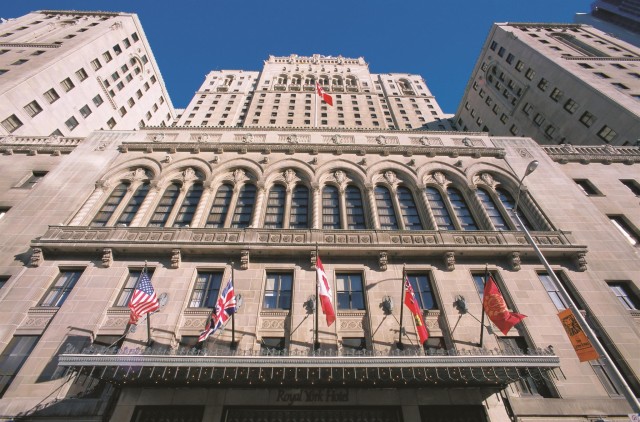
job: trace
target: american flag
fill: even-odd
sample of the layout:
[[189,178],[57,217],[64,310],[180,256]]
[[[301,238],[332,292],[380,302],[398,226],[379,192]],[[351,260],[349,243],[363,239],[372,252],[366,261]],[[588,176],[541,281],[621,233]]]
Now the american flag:
[[159,303],[156,295],[146,270],[143,270],[138,281],[137,285],[129,302],[129,307],[131,311],[130,316],[129,324],[136,324],[140,317],[148,313],[150,313],[159,309]]
[[221,327],[223,327],[235,312],[237,307],[233,284],[233,279],[230,279],[218,298],[214,310],[204,331],[199,336],[199,342],[205,341],[208,337]]

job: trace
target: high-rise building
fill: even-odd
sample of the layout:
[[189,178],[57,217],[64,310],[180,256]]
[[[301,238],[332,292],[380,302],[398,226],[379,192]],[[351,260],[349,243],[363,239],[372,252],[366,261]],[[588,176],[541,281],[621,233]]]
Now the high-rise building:
[[638,47],[640,47],[640,0],[597,0],[592,3],[590,13],[576,13],[574,22],[590,25]]
[[[444,114],[421,76],[409,74],[372,74],[363,58],[357,59],[316,55],[309,57],[292,55],[285,57],[270,56],[261,72],[251,71],[213,71],[208,74],[203,84],[178,121],[178,126],[205,127],[227,126],[240,127],[283,127],[355,129],[369,128],[450,130],[449,115]],[[333,106],[316,101],[316,81],[333,99]]]
[[[526,226],[562,284],[596,333],[636,396],[640,391],[639,327],[640,148],[629,146],[541,146],[530,138],[426,129],[438,116],[420,121],[416,110],[440,112],[420,77],[411,74],[368,76],[363,59],[291,56],[271,59],[261,72],[211,72],[176,126],[96,131],[85,137],[0,136],[0,370],[0,414],[3,419],[51,421],[303,421],[424,422],[462,420],[472,422],[621,419],[631,412],[611,367],[602,359],[580,362],[557,314],[569,305],[522,231]],[[204,343],[198,341],[218,297],[232,279],[238,307],[233,318]],[[158,298],[159,310],[130,326],[128,304],[144,271]],[[492,295],[492,313],[516,312],[528,316],[504,334],[483,316],[482,303],[489,274],[503,297]],[[330,325],[321,313],[316,291],[319,257],[322,262],[336,319]],[[335,103],[325,111],[312,83],[293,83],[296,67],[297,60],[304,74],[322,82]],[[414,316],[406,305],[405,279],[411,285],[418,310]],[[430,332],[427,341],[420,345],[417,323]],[[531,160],[539,161],[539,169],[522,179]]]
[[86,136],[94,130],[130,130],[149,125],[154,126],[171,125],[175,117],[175,112],[140,22],[135,14],[99,12],[59,11],[42,10],[18,18],[3,21],[0,26],[0,134],[39,136]]
[[586,25],[566,24],[516,24],[506,23],[493,26],[475,66],[456,114],[455,122],[459,130],[483,131],[498,135],[531,137],[541,144],[556,144],[593,145],[598,144],[635,145],[640,137],[640,49]]

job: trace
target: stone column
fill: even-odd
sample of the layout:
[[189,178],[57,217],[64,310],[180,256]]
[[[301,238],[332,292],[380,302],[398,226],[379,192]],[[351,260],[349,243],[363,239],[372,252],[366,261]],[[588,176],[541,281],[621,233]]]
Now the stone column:
[[372,229],[378,230],[380,229],[380,225],[378,217],[375,197],[373,184],[366,183],[365,186],[366,193],[369,204],[369,208],[371,219],[373,225]]
[[320,184],[314,182],[311,187],[312,187],[312,229],[322,229],[321,220],[321,214],[322,206],[321,201],[322,201]]
[[147,213],[147,211],[154,202],[156,197],[161,189],[157,181],[152,181],[149,191],[146,196],[135,215],[129,226],[130,227],[139,227]]
[[108,185],[104,183],[97,183],[95,188],[93,192],[69,224],[69,226],[79,226],[84,220],[89,212],[98,201],[103,195],[107,189]]
[[261,225],[262,210],[264,203],[266,192],[265,185],[262,181],[257,184],[256,198],[251,223],[251,227],[255,228],[259,228]]
[[201,221],[202,217],[205,212],[205,207],[208,203],[212,192],[211,182],[207,182],[204,187],[204,189],[197,207],[192,220],[191,227],[203,227],[206,223]]

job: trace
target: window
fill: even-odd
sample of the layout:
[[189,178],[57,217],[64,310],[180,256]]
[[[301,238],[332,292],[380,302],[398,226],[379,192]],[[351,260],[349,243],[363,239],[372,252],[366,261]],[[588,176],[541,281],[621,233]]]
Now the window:
[[510,53],[507,55],[506,62],[510,64],[513,62],[514,56],[514,55]]
[[90,224],[92,226],[106,226],[108,222],[125,196],[130,185],[125,183],[120,183],[115,187],[110,195],[94,218]]
[[0,368],[2,368],[0,374],[0,397],[2,397],[25,362],[33,350],[40,337],[38,336],[14,336],[7,345],[0,356]]
[[490,193],[483,188],[479,188],[476,192],[491,221],[493,225],[496,230],[510,230],[510,228],[499,209]]
[[452,220],[443,198],[439,190],[433,187],[427,187],[426,192],[427,198],[435,220],[437,230],[456,230]]
[[52,88],[44,93],[43,95],[48,102],[51,103],[52,103],[56,101],[60,98],[56,91]]
[[608,217],[613,225],[618,229],[631,245],[637,246],[640,242],[640,237],[637,233],[626,220],[623,216],[615,216],[609,215]]
[[72,131],[80,124],[74,116],[71,116],[66,122],[65,120],[65,124],[70,131]]
[[598,136],[603,140],[608,143],[614,140],[617,135],[617,133],[612,129],[606,125],[605,124],[599,132],[598,131]]
[[525,76],[528,80],[532,80],[533,79],[535,75],[535,71],[532,69],[530,68],[526,71]]
[[30,117],[33,117],[40,113],[43,110],[36,100],[35,102],[35,100],[24,106],[24,109]]
[[92,112],[88,105],[84,105],[79,111],[83,118],[87,118]]
[[45,177],[47,173],[46,171],[33,171],[25,181],[19,186],[20,188],[31,189]]
[[0,219],[2,219],[10,209],[9,207],[0,207]]
[[479,230],[468,207],[460,191],[453,187],[447,188],[447,193],[451,202],[452,207],[460,223],[463,230]]
[[191,223],[203,191],[203,185],[200,183],[194,183],[188,190],[182,203],[179,209],[172,227],[188,227]]
[[[386,230],[394,230],[399,229],[395,210],[391,195],[388,189],[382,186],[376,186],[375,190],[374,190],[379,220],[381,229]],[[414,204],[413,203],[415,209],[415,202]]]
[[342,337],[342,353],[345,355],[359,355],[366,351],[366,341],[364,337]]
[[218,297],[223,275],[223,272],[219,271],[198,271],[197,277],[191,297],[189,307],[214,308]]
[[285,354],[285,337],[262,337],[261,342],[260,349],[261,355],[278,356]]
[[537,113],[533,120],[536,125],[539,126],[545,121],[545,117],[540,113]]
[[284,217],[286,194],[286,188],[282,185],[276,184],[271,189],[268,196],[265,217],[264,228],[284,228]]
[[233,193],[232,185],[224,184],[219,187],[213,202],[213,204],[206,222],[206,227],[220,228],[224,226],[229,207]]
[[128,203],[123,210],[122,213],[117,221],[117,225],[129,225],[132,221],[149,191],[150,185],[147,181],[137,188],[134,194],[130,198]]
[[506,51],[504,47],[500,47],[498,51],[498,56],[503,57],[503,56],[505,52]]
[[594,74],[599,77],[603,79],[610,79],[610,78],[607,74],[600,72],[595,72]]
[[524,63],[522,61],[518,60],[515,66],[515,69],[520,72],[523,68],[524,67]]
[[365,229],[366,225],[362,198],[360,190],[356,186],[348,185],[345,194],[345,203],[346,209],[347,229]]
[[21,65],[29,61],[25,59],[20,59],[11,64],[14,65]]
[[60,83],[64,91],[67,92],[73,89],[75,86],[71,80],[70,78],[67,78],[60,82]]
[[421,309],[438,309],[438,306],[435,300],[430,274],[408,274],[407,276],[412,287]]
[[562,91],[557,88],[554,88],[550,95],[550,98],[555,101],[557,102],[563,95]]
[[107,51],[103,53],[102,56],[106,63],[110,62],[112,59],[112,58],[111,54]]
[[545,288],[550,298],[558,310],[562,310],[567,309],[569,305],[563,298],[558,288],[548,273],[538,273],[538,277],[541,282]]
[[1,123],[4,129],[10,133],[12,133],[22,126],[23,124],[18,118],[15,114],[14,114],[3,120],[2,123]]
[[60,307],[64,302],[70,293],[76,283],[82,274],[82,270],[60,270],[60,273],[49,290],[39,304],[40,307]]
[[533,107],[530,103],[526,103],[523,107],[522,109],[523,111],[526,115],[530,115],[533,109]]
[[92,98],[92,100],[93,102],[96,107],[99,107],[104,101],[100,95],[99,94]]
[[514,124],[510,127],[510,133],[515,136],[517,136],[519,132],[519,131],[518,127]]
[[266,281],[263,304],[263,309],[276,309],[289,310],[291,307],[291,300],[293,279],[293,275],[290,273],[276,273],[268,272],[266,276]]
[[108,127],[111,128],[115,127],[116,126],[116,122],[114,118],[110,118],[107,122]]
[[418,213],[417,207],[411,192],[407,187],[401,186],[397,190],[398,200],[405,230],[422,230],[423,228]]
[[234,214],[232,219],[231,226],[233,228],[245,228],[250,225],[255,199],[256,187],[252,184],[244,184],[240,190],[238,196]]
[[[127,280],[118,297],[114,305],[114,306],[119,307],[127,307],[133,293],[135,287],[141,275],[143,270],[131,270],[130,268],[129,273]],[[147,269],[147,274],[150,280],[153,275],[153,269]]]
[[339,203],[339,190],[334,186],[325,186],[322,195],[322,205],[323,229],[340,229],[341,227]]
[[364,310],[365,308],[363,288],[362,279],[362,275],[357,273],[351,273],[341,274],[336,274],[337,296],[337,310]]
[[601,382],[603,386],[609,395],[616,396],[620,395],[620,394],[613,381],[611,376],[609,374],[611,370],[604,361],[603,359],[598,359],[589,361],[592,368]]
[[577,110],[579,106],[578,105],[574,100],[570,99],[564,104],[564,109],[567,111],[571,114],[572,114]]
[[84,69],[85,68],[81,68],[75,72],[76,76],[78,79],[78,80],[82,82],[88,78],[88,75]]
[[632,191],[634,195],[639,196],[640,196],[640,185],[636,180],[630,179],[623,179],[619,181]]
[[546,90],[548,86],[548,82],[546,79],[542,78],[541,79],[537,85],[540,90],[544,91]]
[[92,60],[90,63],[94,71],[95,71],[99,70],[102,66],[99,60],[99,59],[95,58],[97,59]]
[[583,192],[585,195],[590,196],[603,195],[597,189],[589,180],[585,179],[574,179],[574,181]]
[[154,227],[163,227],[166,223],[173,208],[180,193],[180,188],[177,183],[173,183],[167,187],[149,222],[149,226]]
[[614,294],[619,300],[626,310],[640,310],[640,302],[637,297],[637,296],[633,294],[628,283],[622,282],[608,282],[609,287]]
[[596,118],[596,117],[587,111],[585,111],[582,115],[579,120],[583,124],[587,127],[589,127],[595,122]]
[[[499,186],[497,189],[496,187],[496,192],[500,201],[510,217],[512,222],[516,228],[516,230],[522,230],[515,217],[513,209],[515,205],[515,201],[509,192]],[[529,230],[534,230],[533,226],[530,223],[519,207],[519,216],[521,220],[525,226]]]
[[[539,396],[547,398],[553,397],[552,393],[542,377],[537,379],[529,375],[528,371],[523,369],[518,371],[523,378],[514,383],[521,395],[526,396]],[[523,337],[496,337],[501,351],[505,354],[527,354],[529,347],[526,341]]]

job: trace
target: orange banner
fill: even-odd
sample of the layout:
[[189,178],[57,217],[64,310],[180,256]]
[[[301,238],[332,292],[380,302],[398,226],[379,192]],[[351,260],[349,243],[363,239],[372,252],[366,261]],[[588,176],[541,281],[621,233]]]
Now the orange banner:
[[595,360],[599,358],[598,353],[592,345],[570,309],[566,309],[558,313],[558,315],[567,334],[576,352],[580,362]]

